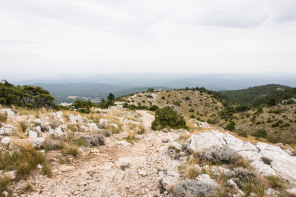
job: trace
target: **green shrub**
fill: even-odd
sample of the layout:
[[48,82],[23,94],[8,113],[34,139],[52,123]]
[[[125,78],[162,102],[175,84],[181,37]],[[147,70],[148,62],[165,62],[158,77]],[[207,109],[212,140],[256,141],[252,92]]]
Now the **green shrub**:
[[151,129],[156,130],[162,129],[168,127],[175,129],[186,128],[186,121],[185,121],[183,116],[178,114],[178,113],[171,108],[169,107],[165,107],[161,109],[158,109],[155,113],[155,119],[152,123]]
[[186,101],[190,101],[191,100],[188,96],[184,98]]
[[235,130],[235,122],[231,121],[226,127],[226,130],[233,131]]
[[191,120],[192,119],[195,119],[196,117],[196,116],[192,114],[193,115],[190,115]]
[[151,111],[155,111],[159,109],[159,107],[155,105],[152,106],[148,109]]

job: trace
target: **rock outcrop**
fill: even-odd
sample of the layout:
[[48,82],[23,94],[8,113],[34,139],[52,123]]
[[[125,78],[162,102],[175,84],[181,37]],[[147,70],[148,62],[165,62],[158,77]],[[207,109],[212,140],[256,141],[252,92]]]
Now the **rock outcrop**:
[[[292,183],[296,184],[296,157],[290,155],[288,151],[284,150],[279,147],[264,143],[258,143],[254,146],[252,143],[241,140],[228,133],[224,133],[214,130],[210,130],[212,131],[205,132],[198,135],[193,135],[188,139],[187,144],[188,150],[192,152],[200,152],[209,149],[213,147],[217,148],[218,147],[222,148],[226,147],[232,149],[244,158],[252,162],[251,164],[257,171],[266,176],[272,175],[276,175],[283,179],[287,180]],[[270,165],[266,164],[262,161],[262,158],[267,158],[271,160]]]

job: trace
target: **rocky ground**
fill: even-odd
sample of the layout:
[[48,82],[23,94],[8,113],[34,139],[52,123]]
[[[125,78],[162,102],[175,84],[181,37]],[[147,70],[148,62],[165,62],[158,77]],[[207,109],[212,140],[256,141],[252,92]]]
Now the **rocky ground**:
[[[60,151],[54,150],[46,153],[51,162],[52,174],[51,178],[40,174],[42,165],[38,165],[36,169],[25,179],[12,183],[12,196],[219,196],[244,196],[248,195],[259,196],[296,196],[296,159],[294,151],[282,147],[261,143],[253,144],[249,142],[243,141],[224,131],[213,130],[207,123],[200,124],[202,132],[194,135],[185,130],[151,131],[151,123],[154,119],[154,115],[146,111],[128,111],[114,108],[100,112],[99,123],[94,124],[94,116],[90,122],[86,119],[92,117],[82,117],[77,114],[69,114],[65,117],[65,112],[51,112],[52,118],[60,121],[56,128],[49,127],[46,133],[40,131],[48,114],[41,114],[37,117],[28,115],[13,115],[10,110],[5,110],[10,118],[20,121],[40,122],[24,133],[29,137],[21,140],[29,140],[37,149],[45,138],[52,135],[61,136],[68,135],[67,127],[70,131],[69,125],[79,123],[79,128],[90,136],[99,133],[104,133],[99,127],[103,125],[107,129],[122,127],[120,132],[114,132],[108,137],[104,137],[104,146],[79,147],[80,154],[76,157],[66,156],[66,162],[60,162]],[[285,182],[285,187],[277,188],[267,184],[263,187],[263,194],[254,189],[248,194],[244,189],[244,185],[239,182],[243,178],[253,178],[249,180],[261,180],[261,177],[271,177],[278,177]],[[9,120],[6,124],[2,124],[0,142],[6,146],[13,143],[16,139],[8,133],[13,131],[16,126],[13,120]],[[131,130],[140,129],[133,125],[143,125],[145,132],[136,134],[134,138],[128,140]],[[248,165],[241,163],[234,166],[227,161],[232,161],[238,162],[238,158],[248,161]],[[207,162],[196,161],[196,155],[200,158],[206,158]],[[223,191],[225,195],[221,195],[218,191]],[[217,165],[212,162],[218,160]],[[220,160],[226,162],[221,165]],[[184,134],[187,138],[183,139]]]

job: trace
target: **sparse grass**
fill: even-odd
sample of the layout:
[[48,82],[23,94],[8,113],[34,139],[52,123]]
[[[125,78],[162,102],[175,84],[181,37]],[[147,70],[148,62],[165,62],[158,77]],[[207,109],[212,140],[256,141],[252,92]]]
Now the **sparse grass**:
[[76,140],[75,139],[75,143],[78,147],[81,146],[88,147],[91,145],[85,140],[87,139],[79,138]]
[[0,125],[2,123],[6,123],[6,122],[8,118],[6,111],[5,113],[0,113]]
[[68,129],[73,132],[77,132],[81,131],[80,125],[78,124],[68,124]]
[[42,164],[46,162],[46,160],[45,155],[37,151],[31,147],[21,147],[20,146],[19,151],[15,151],[11,154],[3,150],[0,154],[0,170],[8,171],[15,170],[17,171],[17,175],[21,177],[29,174],[31,170],[35,168],[38,164]]
[[62,154],[65,155],[70,155],[75,157],[78,156],[79,152],[76,146],[72,145],[66,145],[61,151]]
[[190,166],[187,170],[187,178],[191,179],[195,179],[199,174],[199,173],[198,169],[193,166]]
[[7,191],[7,186],[10,184],[11,180],[10,178],[5,176],[6,177],[0,177],[0,197],[4,196],[3,193],[6,189]]
[[59,127],[60,123],[56,120],[52,119],[51,121],[50,119],[50,127],[53,129],[55,129]]
[[126,126],[127,126],[129,130],[134,130],[138,125],[139,124],[131,123],[127,123]]
[[24,188],[22,188],[23,193],[24,192],[25,193],[33,191],[33,188],[32,187],[28,182]]
[[141,135],[145,134],[146,130],[144,126],[142,125],[141,125],[138,127],[137,134]]
[[44,150],[47,152],[53,150],[59,150],[64,148],[65,144],[65,142],[61,140],[55,139],[51,137],[47,137],[44,144]]
[[19,122],[19,126],[20,126],[22,132],[25,132],[27,130],[28,126],[26,122],[22,121],[23,122]]
[[266,178],[268,186],[275,189],[285,189],[286,187],[286,182],[278,177],[276,176],[267,176]]
[[132,132],[129,132],[128,136],[124,138],[122,139],[124,139],[128,142],[132,144],[134,144],[138,139],[139,138],[135,137],[135,132],[131,131]]
[[44,163],[44,165],[42,167],[42,173],[48,177],[52,177],[52,171],[50,165],[48,163]]

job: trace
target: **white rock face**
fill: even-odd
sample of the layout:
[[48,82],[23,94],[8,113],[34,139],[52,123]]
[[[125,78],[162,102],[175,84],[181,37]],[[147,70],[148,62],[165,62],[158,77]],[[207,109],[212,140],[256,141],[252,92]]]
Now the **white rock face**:
[[188,145],[188,149],[192,152],[203,151],[201,150],[207,149],[213,146],[222,146],[226,145],[225,141],[223,140],[224,134],[220,132],[215,130],[211,130],[210,132],[205,132],[198,135],[192,135],[187,141]]
[[[227,146],[234,150],[244,158],[250,160],[252,166],[256,168],[256,170],[266,176],[272,175],[276,175],[291,182],[292,183],[296,183],[296,157],[292,156],[286,151],[277,146],[270,145],[265,143],[259,143],[255,146],[249,142],[243,141],[235,137],[228,133],[222,133],[218,131],[213,130],[206,132],[197,135],[192,135],[187,141],[189,151],[195,152],[202,151],[209,148],[213,146]],[[262,157],[268,158],[272,160],[271,165],[268,165],[262,162]]]
[[291,156],[279,147],[263,143],[257,143],[256,147],[260,150],[260,154],[272,160],[271,165],[272,167],[277,173],[280,177],[290,181],[296,183],[296,157]]

